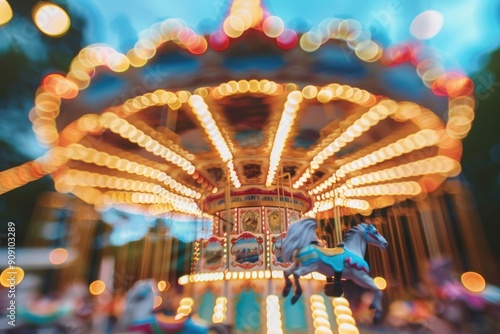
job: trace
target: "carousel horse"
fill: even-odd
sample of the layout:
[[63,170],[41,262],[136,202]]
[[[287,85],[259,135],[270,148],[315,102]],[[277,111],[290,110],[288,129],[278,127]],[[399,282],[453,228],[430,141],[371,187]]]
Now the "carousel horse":
[[388,320],[401,326],[411,325],[417,323],[431,332],[441,334],[456,333],[462,330],[493,333],[500,329],[500,323],[495,329],[493,324],[500,315],[500,288],[487,284],[481,292],[470,292],[456,277],[453,272],[453,264],[450,258],[443,256],[437,256],[429,260],[427,270],[424,274],[423,279],[417,286],[415,298],[407,300],[396,300],[391,303],[388,314]]
[[88,295],[86,286],[80,283],[74,283],[68,286],[58,298],[51,298],[47,296],[39,296],[36,291],[38,282],[31,284],[27,283],[19,286],[24,289],[21,289],[18,296],[19,304],[19,318],[21,323],[33,326],[64,326],[68,322],[74,322],[80,319],[80,315],[81,307]]
[[[500,324],[497,320],[500,315],[500,289],[490,284],[486,284],[482,290],[477,292],[473,292],[467,289],[463,283],[454,275],[452,259],[446,256],[436,256],[429,260],[427,274],[424,278],[425,284],[427,288],[427,295],[433,298],[437,317],[447,322],[452,328],[453,332],[466,328],[471,331],[496,332],[500,329]],[[493,326],[494,321],[498,324]]]
[[364,257],[367,243],[377,246],[383,250],[387,248],[388,244],[386,240],[376,229],[372,224],[368,223],[359,224],[348,231],[342,243],[333,248],[324,248],[319,245],[319,239],[316,233],[317,223],[313,218],[304,218],[289,225],[286,237],[282,240],[284,261],[293,263],[290,267],[284,270],[285,284],[282,296],[287,297],[292,287],[292,283],[289,277],[293,273],[295,284],[295,293],[292,299],[292,304],[296,303],[302,293],[298,277],[314,272],[318,272],[329,278],[334,277],[333,286],[333,291],[326,290],[327,295],[339,297],[342,293],[340,278],[350,279],[362,288],[368,289],[374,292],[374,298],[370,308],[375,308],[374,322],[378,322],[382,315],[382,291],[378,289],[373,280],[369,275],[369,266]]
[[128,332],[153,334],[170,333],[203,334],[218,333],[223,334],[228,333],[223,325],[210,325],[201,319],[196,319],[191,316],[169,316],[162,313],[154,313],[154,306],[155,292],[154,288],[156,285],[153,279],[137,281],[126,294],[125,299],[124,311],[117,323],[113,333],[130,333]]

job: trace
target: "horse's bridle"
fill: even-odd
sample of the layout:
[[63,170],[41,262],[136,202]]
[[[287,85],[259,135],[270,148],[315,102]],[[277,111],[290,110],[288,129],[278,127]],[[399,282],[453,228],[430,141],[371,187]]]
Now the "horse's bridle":
[[378,238],[372,233],[371,232],[374,228],[374,226],[372,224],[368,223],[367,226],[364,226],[364,234],[366,243],[368,243],[368,235],[372,236],[372,238],[376,239],[378,242]]

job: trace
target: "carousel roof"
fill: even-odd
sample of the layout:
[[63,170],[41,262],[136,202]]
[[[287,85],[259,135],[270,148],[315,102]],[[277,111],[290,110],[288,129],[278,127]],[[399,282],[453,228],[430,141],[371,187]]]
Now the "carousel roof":
[[206,200],[224,193],[229,183],[232,191],[249,189],[274,190],[278,179],[286,178],[287,190],[311,199],[311,212],[329,210],[335,204],[363,213],[435,190],[446,178],[460,173],[461,141],[470,129],[474,114],[472,81],[461,73],[445,69],[428,46],[414,42],[386,48],[362,32],[360,23],[351,19],[328,19],[304,34],[286,28],[279,17],[270,15],[259,7],[243,8],[235,1],[220,30],[208,35],[199,35],[180,20],[168,19],[143,32],[134,47],[124,54],[104,45],[91,45],[81,50],[66,74],[53,73],[45,77],[37,93],[30,118],[39,141],[51,148],[44,157],[9,171],[14,180],[3,189],[13,188],[46,174],[53,176],[57,191],[71,193],[100,209],[111,207],[155,215],[173,211],[203,215]]

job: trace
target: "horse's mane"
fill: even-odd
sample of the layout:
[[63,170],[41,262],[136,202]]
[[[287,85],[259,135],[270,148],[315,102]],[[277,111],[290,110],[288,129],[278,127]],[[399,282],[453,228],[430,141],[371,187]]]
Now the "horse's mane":
[[304,247],[317,239],[316,231],[317,223],[314,219],[310,218],[303,218],[291,224],[288,229],[286,237],[282,241],[283,246],[282,246],[284,261],[289,262],[293,262],[293,254],[295,250]]
[[358,232],[361,225],[365,226],[366,229],[369,224],[365,223],[361,223],[357,225],[352,227],[353,228],[349,229],[344,238],[342,242],[336,245],[338,247],[345,247],[345,241],[351,240],[350,239],[351,237]]

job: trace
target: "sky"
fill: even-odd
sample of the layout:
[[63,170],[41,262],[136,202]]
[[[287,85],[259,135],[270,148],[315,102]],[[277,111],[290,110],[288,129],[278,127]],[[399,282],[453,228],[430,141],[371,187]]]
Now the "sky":
[[[471,1],[467,0],[445,0],[441,1],[421,0],[371,0],[317,0],[311,3],[300,0],[277,1],[263,0],[262,2],[269,14],[281,17],[286,27],[301,32],[307,31],[328,18],[354,19],[360,22],[364,31],[386,46],[417,40],[410,32],[412,22],[419,14],[430,10],[441,15],[424,15],[423,24],[428,31],[437,30],[434,36],[422,41],[428,45],[438,49],[448,68],[458,67],[470,74],[480,69],[485,63],[484,55],[498,48],[500,44],[500,3],[496,0]],[[71,9],[89,19],[85,37],[88,43],[105,43],[123,52],[132,47],[140,32],[167,18],[180,18],[198,33],[211,33],[219,28],[231,4],[230,0],[184,0],[181,7],[178,1],[170,0],[127,1],[125,6],[123,0],[82,0],[68,3]]]
[[[109,242],[113,245],[123,245],[129,242],[142,239],[148,232],[153,227],[157,224],[156,217],[120,211],[114,209],[110,209],[102,212],[102,218],[104,222],[112,226],[113,228],[109,236]],[[192,242],[201,238],[207,239],[211,234],[211,224],[209,220],[178,214],[172,214],[162,220],[159,224],[168,229],[168,235],[186,243]]]

